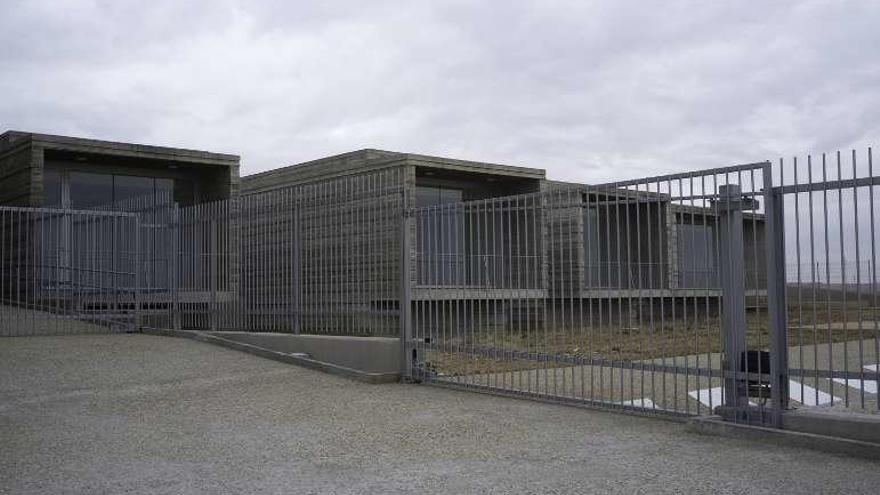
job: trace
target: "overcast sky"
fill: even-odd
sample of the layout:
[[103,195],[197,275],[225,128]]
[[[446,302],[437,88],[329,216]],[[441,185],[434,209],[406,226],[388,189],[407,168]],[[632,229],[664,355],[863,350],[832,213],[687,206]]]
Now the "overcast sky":
[[3,0],[0,22],[0,127],[241,154],[242,175],[365,147],[547,168],[550,178],[594,182],[755,161],[787,155],[873,145],[880,134],[880,2],[866,0],[785,2],[629,1],[298,1],[240,2]]

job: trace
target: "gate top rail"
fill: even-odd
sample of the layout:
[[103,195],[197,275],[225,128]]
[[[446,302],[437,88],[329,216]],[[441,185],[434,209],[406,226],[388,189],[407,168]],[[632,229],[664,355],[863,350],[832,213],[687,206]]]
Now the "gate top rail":
[[757,162],[710,169],[705,169],[694,171],[664,175],[598,184],[590,186],[595,188],[608,187],[622,187],[639,185],[643,185],[647,183],[653,183],[692,178],[714,175],[761,169],[766,166],[770,165],[770,161]]
[[822,180],[796,184],[791,184],[773,187],[773,191],[777,193],[786,194],[812,192],[820,192],[828,190],[847,189],[880,185],[880,176],[867,177],[833,180]]
[[80,210],[57,208],[34,207],[0,206],[0,212],[42,213],[90,216],[125,217],[133,218],[138,216],[136,213],[120,211],[94,210]]

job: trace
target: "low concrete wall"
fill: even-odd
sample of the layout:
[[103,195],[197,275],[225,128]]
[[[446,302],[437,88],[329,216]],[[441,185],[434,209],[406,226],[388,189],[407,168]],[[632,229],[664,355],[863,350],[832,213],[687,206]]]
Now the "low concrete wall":
[[394,382],[400,380],[400,347],[399,340],[394,338],[303,335],[271,333],[171,330],[143,329],[145,333],[189,338],[247,352],[271,359],[372,383]]
[[820,435],[836,437],[874,443],[880,447],[880,415],[859,414],[845,411],[831,410],[823,410],[818,409],[804,409],[789,411],[782,415],[782,425],[783,429]]
[[696,418],[688,422],[688,429],[696,433],[721,436],[740,439],[746,439],[793,447],[805,448],[842,455],[874,459],[880,459],[880,444],[852,439],[784,429],[778,429],[732,423],[723,419],[719,416],[705,416]]
[[205,332],[211,335],[285,353],[306,353],[313,359],[369,373],[398,373],[400,366],[400,351],[399,338],[304,335],[283,334],[279,333],[233,332],[224,331],[222,332]]

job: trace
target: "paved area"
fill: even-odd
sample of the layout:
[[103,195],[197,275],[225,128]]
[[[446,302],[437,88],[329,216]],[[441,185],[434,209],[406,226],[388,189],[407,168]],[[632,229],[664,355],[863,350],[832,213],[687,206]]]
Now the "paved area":
[[108,326],[81,320],[71,316],[66,316],[53,312],[35,310],[0,304],[0,337],[47,335],[62,335],[108,333]]
[[775,445],[692,434],[673,422],[415,385],[366,385],[194,341],[139,335],[0,338],[0,492],[7,493],[520,493],[876,493],[880,478],[880,463]]

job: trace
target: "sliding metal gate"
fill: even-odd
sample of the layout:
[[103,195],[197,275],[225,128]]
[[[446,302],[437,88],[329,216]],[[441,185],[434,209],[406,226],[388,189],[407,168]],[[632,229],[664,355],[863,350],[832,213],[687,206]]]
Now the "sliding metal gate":
[[403,333],[409,344],[406,356],[414,380],[616,409],[688,416],[720,413],[734,421],[779,426],[780,412],[793,407],[841,407],[876,412],[878,347],[873,189],[879,183],[869,163],[860,169],[852,155],[852,180],[843,178],[839,164],[835,180],[811,162],[792,178],[784,163],[775,169],[767,162],[586,187],[557,187],[543,193],[412,209],[403,231],[414,232],[411,301],[412,313]]

